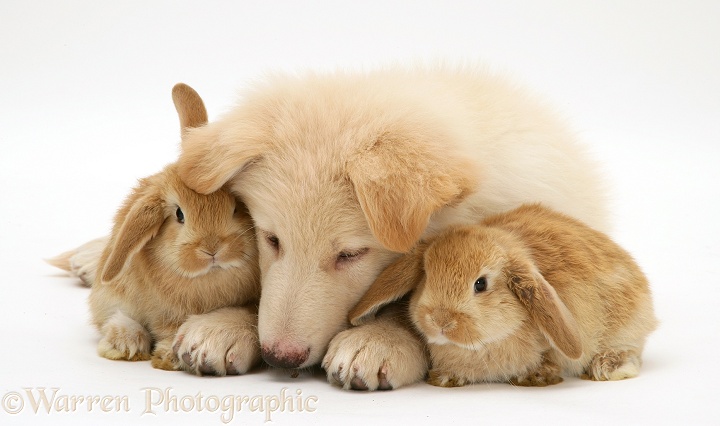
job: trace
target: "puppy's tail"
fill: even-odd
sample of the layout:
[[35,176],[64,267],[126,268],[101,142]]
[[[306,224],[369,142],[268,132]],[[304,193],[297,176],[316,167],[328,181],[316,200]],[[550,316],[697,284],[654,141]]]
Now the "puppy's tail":
[[77,254],[77,249],[73,249],[51,258],[44,259],[44,261],[53,266],[72,273],[71,260],[72,257]]

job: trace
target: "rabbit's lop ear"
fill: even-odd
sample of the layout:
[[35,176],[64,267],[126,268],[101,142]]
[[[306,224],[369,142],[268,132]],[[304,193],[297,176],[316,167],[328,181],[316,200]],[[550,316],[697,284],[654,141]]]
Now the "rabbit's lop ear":
[[388,249],[405,253],[416,243],[426,228],[433,213],[442,207],[459,201],[470,193],[474,184],[474,167],[467,164],[466,160],[454,158],[438,146],[413,137],[388,133],[379,136],[370,147],[356,154],[347,165],[348,174],[371,230],[377,239]]
[[570,359],[579,359],[582,354],[582,347],[579,330],[573,316],[559,297],[554,289],[545,279],[535,267],[530,264],[511,272],[508,283],[509,287],[528,311],[531,317],[551,344]]
[[400,299],[411,291],[424,279],[423,256],[425,244],[421,243],[411,252],[402,256],[384,270],[377,278],[366,293],[349,314],[348,318],[351,324],[356,326],[364,323],[373,318],[382,307]]
[[117,222],[114,232],[114,237],[106,249],[108,253],[101,277],[102,282],[108,282],[117,276],[122,270],[130,259],[146,245],[158,232],[165,219],[165,202],[158,190],[152,190],[146,187],[144,192],[139,188],[130,196],[118,214],[118,217],[124,217],[121,223]]
[[207,112],[204,104],[201,98],[197,92],[189,86],[183,83],[177,83],[172,90],[172,98],[180,120],[181,133],[184,134],[187,129],[201,126],[207,124],[208,120]]

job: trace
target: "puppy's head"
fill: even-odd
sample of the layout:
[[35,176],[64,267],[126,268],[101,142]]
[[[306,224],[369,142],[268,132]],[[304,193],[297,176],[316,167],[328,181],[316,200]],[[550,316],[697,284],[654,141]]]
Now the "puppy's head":
[[231,188],[247,204],[257,230],[262,276],[262,293],[259,317],[259,332],[265,360],[273,365],[289,368],[309,366],[320,361],[334,335],[348,326],[347,315],[377,276],[399,253],[409,250],[423,234],[433,213],[444,206],[459,202],[474,189],[476,181],[475,169],[462,158],[449,150],[451,135],[444,133],[429,115],[407,115],[408,106],[386,105],[364,92],[352,92],[352,87],[319,80],[295,86],[282,82],[265,96],[255,95],[247,103],[219,121],[189,132],[184,137],[179,165],[182,178],[191,188],[204,193],[210,192],[230,181]]

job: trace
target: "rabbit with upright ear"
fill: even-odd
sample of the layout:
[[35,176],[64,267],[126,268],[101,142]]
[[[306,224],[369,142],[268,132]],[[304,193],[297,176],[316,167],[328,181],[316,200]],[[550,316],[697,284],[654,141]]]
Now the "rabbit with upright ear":
[[601,381],[630,378],[638,375],[645,339],[657,326],[647,280],[630,255],[606,236],[576,220],[533,203],[484,219],[480,224],[456,227],[420,243],[385,270],[349,315],[350,323],[357,325],[376,313],[381,307],[411,292],[409,311],[412,322],[428,343],[432,366],[427,380],[431,385],[448,387],[480,382],[507,382],[522,386],[544,386],[559,383],[565,375]]
[[[115,216],[113,229],[97,265],[97,274],[91,282],[90,307],[93,322],[102,335],[97,352],[105,358],[123,360],[151,360],[155,368],[175,370],[183,366],[199,374],[208,372],[207,360],[189,360],[190,352],[176,354],[182,338],[176,336],[181,325],[194,315],[235,310],[230,317],[238,321],[230,326],[246,328],[246,338],[228,344],[227,357],[212,374],[241,374],[259,361],[260,355],[256,332],[259,294],[259,274],[256,243],[251,219],[244,205],[224,188],[205,196],[197,193],[181,182],[175,163],[158,173],[140,180]],[[190,86],[179,84],[173,89],[173,99],[180,118],[182,131],[205,124],[208,119],[202,100]],[[69,270],[72,251],[56,257],[55,264]]]

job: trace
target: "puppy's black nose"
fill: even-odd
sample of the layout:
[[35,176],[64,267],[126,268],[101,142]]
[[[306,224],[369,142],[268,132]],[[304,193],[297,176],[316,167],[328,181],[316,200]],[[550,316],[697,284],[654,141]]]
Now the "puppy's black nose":
[[310,349],[308,348],[304,348],[288,343],[279,342],[272,345],[262,345],[262,350],[261,352],[263,360],[270,365],[279,368],[298,368],[308,360]]

